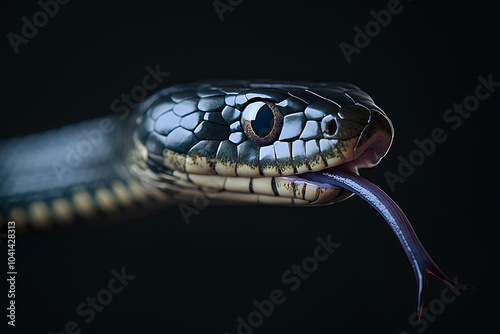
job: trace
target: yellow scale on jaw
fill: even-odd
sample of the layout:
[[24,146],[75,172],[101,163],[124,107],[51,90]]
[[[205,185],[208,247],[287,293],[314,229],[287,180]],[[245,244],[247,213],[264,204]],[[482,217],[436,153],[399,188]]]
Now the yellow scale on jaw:
[[266,204],[283,204],[287,205],[296,204],[307,204],[318,200],[317,204],[328,202],[342,194],[343,191],[335,189],[324,189],[306,181],[283,178],[263,177],[250,178],[246,177],[237,177],[214,175],[209,175],[189,174],[176,171],[172,174],[178,178],[177,184],[182,184],[182,189],[176,189],[179,193],[178,198],[183,198],[200,188],[209,199],[220,201],[225,200],[228,204],[235,203],[241,203],[243,199],[255,204],[261,203]]

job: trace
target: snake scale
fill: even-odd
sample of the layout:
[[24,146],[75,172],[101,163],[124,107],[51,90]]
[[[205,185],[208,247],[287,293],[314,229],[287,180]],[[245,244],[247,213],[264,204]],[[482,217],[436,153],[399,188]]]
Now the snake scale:
[[214,204],[262,204],[310,206],[331,204],[345,199],[356,193],[376,208],[388,222],[399,240],[414,269],[418,287],[418,310],[421,314],[428,273],[433,274],[460,291],[468,288],[448,279],[437,267],[419,241],[409,222],[396,204],[379,189],[358,175],[358,169],[375,166],[390,148],[393,137],[393,126],[386,114],[374,103],[370,96],[354,85],[336,82],[330,83],[288,82],[265,80],[226,80],[173,85],[157,92],[142,102],[133,113],[123,113],[0,142],[0,220],[4,223],[12,218],[20,230],[34,231],[102,218],[125,219],[133,212],[143,213],[177,203],[192,203],[194,197],[202,195]]

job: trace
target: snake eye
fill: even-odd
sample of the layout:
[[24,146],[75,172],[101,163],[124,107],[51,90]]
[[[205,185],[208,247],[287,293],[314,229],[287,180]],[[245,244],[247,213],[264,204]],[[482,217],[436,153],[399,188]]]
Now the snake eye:
[[283,115],[277,106],[273,102],[267,101],[259,101],[249,104],[244,110],[242,116],[242,123],[245,134],[253,143],[259,146],[264,146],[272,144],[273,142],[277,140],[281,131],[283,123]]

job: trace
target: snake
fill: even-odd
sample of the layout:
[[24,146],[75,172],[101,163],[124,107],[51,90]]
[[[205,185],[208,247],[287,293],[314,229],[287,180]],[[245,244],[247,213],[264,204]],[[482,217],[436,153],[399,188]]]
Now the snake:
[[160,90],[141,102],[133,109],[122,106],[108,116],[65,126],[61,128],[0,141],[0,220],[4,229],[8,220],[15,220],[18,231],[36,231],[101,219],[123,220],[135,213],[141,215],[175,204],[188,216],[200,208],[200,201],[210,204],[322,206],[342,201],[356,194],[370,204],[384,217],[401,244],[412,266],[417,282],[417,311],[420,319],[429,273],[461,292],[471,288],[453,281],[443,274],[422,245],[404,213],[382,190],[359,175],[359,169],[375,167],[390,149],[394,135],[394,127],[385,112],[375,104],[370,96],[355,85],[339,82],[318,83],[265,80],[216,80],[173,85]]

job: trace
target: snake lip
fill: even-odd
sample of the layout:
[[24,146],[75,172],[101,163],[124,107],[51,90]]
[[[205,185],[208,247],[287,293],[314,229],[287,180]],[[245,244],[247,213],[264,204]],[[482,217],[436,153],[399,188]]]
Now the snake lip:
[[378,136],[365,142],[361,147],[357,147],[357,151],[362,153],[349,160],[343,162],[334,166],[331,166],[321,170],[312,172],[312,171],[296,175],[286,176],[280,176],[281,179],[287,179],[293,182],[299,181],[308,183],[314,185],[320,193],[325,192],[324,196],[320,195],[317,199],[309,203],[312,205],[327,205],[344,200],[353,195],[352,191],[347,191],[341,187],[326,182],[318,181],[313,181],[308,178],[306,174],[320,174],[325,173],[336,174],[338,170],[347,170],[359,175],[358,169],[372,167],[378,164],[382,157],[387,153],[390,142],[386,140],[386,136]]
[[[363,149],[362,153],[349,160],[343,162],[334,166],[331,166],[318,171],[311,171],[299,174],[275,177],[276,178],[293,181],[305,181],[321,188],[326,189],[333,189],[340,190],[340,187],[327,183],[310,180],[303,176],[307,174],[330,173],[334,174],[336,169],[341,169],[350,171],[359,175],[358,168],[368,168],[377,165],[387,152],[391,142],[387,140],[387,136],[382,133],[376,136],[374,136],[367,141],[360,147],[358,147],[358,152]],[[326,199],[319,202],[314,202],[317,204],[329,204],[334,203],[330,200]],[[345,198],[349,197],[353,193],[349,192]]]

